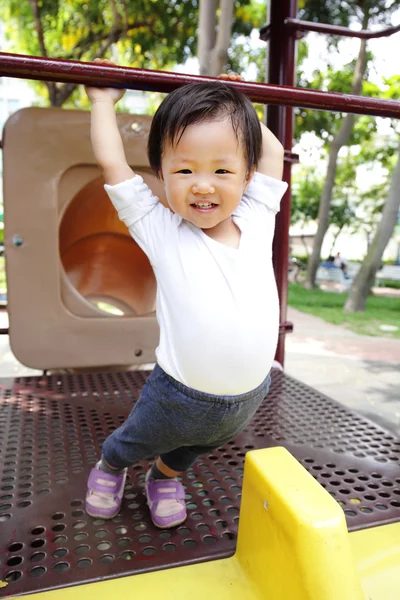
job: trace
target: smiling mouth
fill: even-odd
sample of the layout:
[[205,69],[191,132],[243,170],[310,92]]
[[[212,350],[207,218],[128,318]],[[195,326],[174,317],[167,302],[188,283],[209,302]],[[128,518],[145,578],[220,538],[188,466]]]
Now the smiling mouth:
[[209,202],[203,202],[205,201],[201,202],[192,203],[191,206],[195,209],[203,211],[211,210],[219,205]]

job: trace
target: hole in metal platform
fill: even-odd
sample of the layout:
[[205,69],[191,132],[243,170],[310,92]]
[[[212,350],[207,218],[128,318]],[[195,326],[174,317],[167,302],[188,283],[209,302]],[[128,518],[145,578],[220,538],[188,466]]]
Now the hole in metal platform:
[[[75,552],[78,554],[84,554],[90,550],[90,546],[85,544],[84,545],[80,545],[75,548]],[[103,549],[108,549],[109,545],[105,548]]]
[[[126,534],[128,531],[127,527],[121,526],[122,527],[117,527],[115,531],[116,531],[117,534]],[[96,536],[98,532],[99,533],[98,531],[96,534]],[[99,537],[101,537],[100,535]]]
[[53,570],[57,572],[64,572],[68,570],[70,566],[69,563],[65,562],[58,562],[60,563],[56,563],[53,567]]
[[138,539],[140,543],[147,543],[151,541],[152,539],[153,538],[149,535],[142,535],[141,537],[140,535]]
[[0,514],[0,522],[4,522],[10,519],[11,518],[11,514]]
[[22,574],[20,571],[11,571],[4,576],[5,581],[8,582],[13,582],[18,580],[21,578]]
[[53,556],[57,558],[61,558],[65,556],[68,552],[69,551],[65,548],[59,548],[53,552]]
[[[95,536],[100,538],[105,537],[109,534],[108,533],[106,530],[99,530],[95,532]],[[127,530],[125,527],[126,530],[125,533]]]
[[65,514],[60,512],[59,512],[52,514],[52,519],[55,520],[59,520],[65,517]]
[[37,566],[39,567],[34,567],[30,570],[29,574],[33,577],[39,577],[43,576],[46,572],[46,568],[42,566]]
[[77,566],[82,569],[87,568],[91,566],[93,561],[92,560],[88,558],[83,558],[85,559],[81,559],[77,562]]
[[16,566],[23,562],[23,558],[20,556],[13,556],[6,562],[7,566]]
[[210,535],[206,535],[208,536],[204,536],[203,541],[204,543],[209,544],[213,544],[217,541],[216,538]]
[[99,558],[99,562],[103,564],[105,564],[113,562],[114,558],[114,556],[109,554],[110,555],[104,555]]
[[77,507],[82,505],[84,503],[80,500],[75,500],[70,503],[70,505],[73,507]]
[[[126,551],[122,553],[121,552],[120,558],[122,558],[125,560],[131,560],[134,558],[135,554],[133,551]],[[146,554],[145,549],[143,552],[143,554]]]
[[61,536],[56,536],[53,541],[55,544],[59,544],[64,543],[67,539],[68,538],[64,535],[59,535]]
[[175,551],[177,547],[175,544],[171,543],[167,543],[163,545],[163,550],[164,550],[168,552]]
[[46,554],[43,552],[36,552],[31,555],[30,560],[33,562],[38,562],[42,560],[46,557]]
[[18,542],[13,542],[8,548],[9,552],[15,552],[20,550],[23,548],[23,544]]

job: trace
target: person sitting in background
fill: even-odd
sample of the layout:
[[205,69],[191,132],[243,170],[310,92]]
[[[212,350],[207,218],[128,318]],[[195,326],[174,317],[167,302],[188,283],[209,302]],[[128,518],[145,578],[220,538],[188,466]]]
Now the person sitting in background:
[[348,264],[346,260],[341,257],[340,252],[338,252],[334,260],[335,266],[342,269],[345,278],[348,279],[349,277],[347,270],[347,268]]
[[331,254],[326,261],[322,262],[320,266],[326,268],[338,268],[335,262],[335,259]]

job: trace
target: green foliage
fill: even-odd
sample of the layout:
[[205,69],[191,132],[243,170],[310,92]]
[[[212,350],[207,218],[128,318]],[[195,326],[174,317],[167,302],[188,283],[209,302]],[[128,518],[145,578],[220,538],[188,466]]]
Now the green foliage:
[[[5,0],[2,19],[10,51],[32,55],[92,62],[95,57],[108,57],[135,68],[166,69],[184,62],[196,53],[198,16],[198,0],[176,1],[172,0],[63,0]],[[81,89],[73,85],[35,82],[34,86],[45,103],[60,106],[70,99],[69,105],[75,107],[85,105],[86,100]],[[262,3],[249,0],[236,0],[233,27],[233,38],[243,35],[248,36],[253,28],[261,25]]]
[[[335,189],[330,209],[330,223],[336,227],[339,233],[345,227],[355,229],[360,221],[357,215],[357,189],[355,183],[356,174],[355,170],[356,164],[348,158],[339,162]],[[294,173],[292,189],[292,205],[291,220],[292,224],[317,220],[319,205],[323,187],[323,179],[316,168],[299,168]]]
[[[330,0],[327,2],[320,0],[299,0],[299,12],[298,17],[304,20],[348,27],[355,22],[360,23],[364,14],[368,14],[370,18],[375,24],[388,25],[391,23],[391,16],[400,7],[400,0],[369,0]],[[332,37],[331,43],[336,43],[338,40]]]
[[291,192],[292,196],[291,211],[291,223],[305,223],[310,220],[316,220],[318,213],[319,204],[323,185],[323,180],[315,168],[304,168],[300,166],[293,171],[292,185]]
[[[295,138],[297,142],[305,131],[312,131],[324,140],[326,151],[339,130],[342,122],[343,113],[312,110],[297,107],[295,111]],[[351,60],[339,71],[335,70],[328,64],[326,71],[314,71],[311,81],[305,77],[301,64],[299,65],[297,86],[303,88],[327,91],[338,93],[350,93],[355,66],[355,60]],[[367,140],[376,129],[376,118],[363,116],[356,119],[349,145]],[[381,97],[385,90],[365,79],[363,83],[362,94],[366,96]],[[373,57],[369,54],[367,58],[371,61]],[[368,76],[368,68],[365,75]]]

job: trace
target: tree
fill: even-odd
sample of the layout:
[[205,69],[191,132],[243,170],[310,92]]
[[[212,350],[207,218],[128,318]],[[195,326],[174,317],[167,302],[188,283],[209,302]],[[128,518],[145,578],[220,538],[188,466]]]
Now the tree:
[[[242,35],[249,35],[252,29],[261,26],[265,13],[265,3],[261,0],[240,1],[230,0],[199,0],[199,15],[198,46],[197,53],[201,75],[217,76],[223,72],[227,64],[236,72],[240,73],[245,67],[246,58],[250,56],[249,51],[245,55],[244,44],[249,49],[248,41],[237,40]],[[239,61],[232,65],[231,55],[240,56]],[[255,57],[251,56],[251,61]]]
[[216,76],[222,72],[228,59],[228,48],[230,44],[233,16],[234,0],[221,0],[217,28],[217,0],[200,0],[199,9],[198,53],[199,62],[201,75],[205,75]]
[[[342,161],[338,167],[338,177],[339,184],[336,188],[330,208],[329,223],[334,229],[334,236],[330,254],[332,254],[337,238],[344,229],[355,230],[359,227],[360,219],[357,213],[357,192],[355,184],[356,172],[356,163],[348,157],[347,161]],[[292,225],[297,223],[304,224],[317,219],[321,192],[323,185],[323,179],[314,167],[300,167],[294,172],[292,189],[291,220]]]
[[[311,20],[319,20],[323,22],[336,23],[347,25],[358,16],[362,29],[367,29],[371,22],[386,24],[392,13],[400,4],[397,0],[388,5],[386,0],[357,0],[353,2],[343,3],[339,1],[324,3],[313,0],[305,1],[305,6],[302,17]],[[329,223],[330,208],[335,180],[338,156],[341,148],[348,142],[355,122],[355,115],[347,114],[344,118],[338,131],[331,143],[329,151],[327,171],[320,202],[318,218],[318,227],[314,242],[312,254],[309,260],[306,286],[310,288],[314,286],[316,273],[319,264],[322,245]],[[360,94],[367,64],[366,40],[361,40],[353,78],[351,90],[351,94]]]
[[[10,51],[38,56],[84,61],[92,61],[97,57],[117,57],[122,62],[136,68],[164,69],[183,63],[196,53],[197,38],[198,0],[188,0],[180,2],[173,0],[158,2],[149,0],[5,0],[2,19]],[[69,101],[76,106],[80,104],[78,96],[81,88],[73,84],[62,84],[50,82],[34,82],[35,89],[45,98],[45,103],[54,106],[63,106]],[[233,13],[229,22],[232,26],[232,34],[249,34],[254,25],[249,17],[252,0],[236,1],[233,5]]]
[[367,298],[374,283],[376,273],[380,266],[383,254],[388,242],[393,234],[397,220],[400,204],[400,146],[399,148],[397,164],[394,170],[388,195],[383,209],[382,216],[367,255],[353,284],[351,290],[344,307],[345,312],[359,312],[364,310]]

